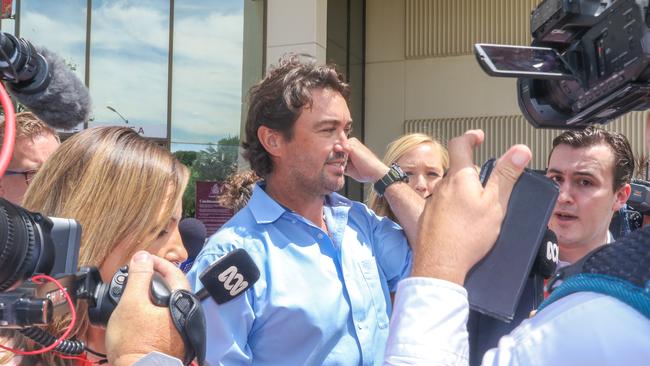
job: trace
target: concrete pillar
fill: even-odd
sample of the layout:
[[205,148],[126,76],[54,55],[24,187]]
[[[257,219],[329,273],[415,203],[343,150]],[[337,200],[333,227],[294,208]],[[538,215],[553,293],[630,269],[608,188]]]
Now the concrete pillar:
[[317,58],[320,63],[326,63],[327,17],[327,0],[267,0],[266,70],[271,65],[275,65],[282,55],[289,52],[309,54]]

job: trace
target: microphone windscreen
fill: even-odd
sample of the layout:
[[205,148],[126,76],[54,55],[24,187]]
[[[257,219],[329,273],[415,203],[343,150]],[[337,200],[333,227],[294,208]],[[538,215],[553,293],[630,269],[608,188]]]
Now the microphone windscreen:
[[36,49],[48,63],[50,80],[49,85],[44,90],[34,93],[25,93],[13,84],[6,83],[10,92],[15,99],[47,124],[55,128],[70,129],[88,120],[91,107],[91,101],[88,89],[84,84],[74,73],[61,57],[44,48]]
[[541,276],[544,278],[550,278],[556,271],[559,260],[559,248],[556,235],[552,230],[548,229],[547,230],[544,236],[537,256],[531,274],[536,274]]
[[185,218],[179,222],[179,230],[183,244],[188,252],[188,257],[192,258],[196,257],[204,245],[207,235],[207,230],[205,225],[200,220],[193,218]]
[[205,289],[217,304],[222,304],[235,298],[253,285],[260,278],[260,273],[258,268],[248,253],[243,249],[239,248],[229,253],[221,258],[205,270],[199,277]]

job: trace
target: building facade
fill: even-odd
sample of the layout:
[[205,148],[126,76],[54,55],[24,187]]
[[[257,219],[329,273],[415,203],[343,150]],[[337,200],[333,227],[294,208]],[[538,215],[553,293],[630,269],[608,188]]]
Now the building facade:
[[[512,144],[523,143],[532,147],[534,157],[531,167],[544,168],[552,138],[561,131],[535,129],[527,123],[519,111],[514,79],[489,77],[480,68],[473,54],[473,43],[530,44],[529,15],[542,0],[111,0],[13,0],[13,17],[0,21],[2,31],[16,34],[61,54],[90,89],[94,104],[93,119],[81,128],[107,124],[129,125],[147,136],[167,145],[173,151],[214,149],[233,152],[242,133],[247,90],[286,52],[309,53],[322,62],[335,62],[352,86],[351,109],[354,121],[354,133],[381,157],[388,143],[405,132],[425,132],[444,142],[470,128],[483,128],[487,139],[475,156],[477,164],[501,153]],[[606,126],[626,134],[638,156],[645,155],[644,133],[646,112],[633,112]],[[364,199],[363,186],[349,181],[343,193],[354,199]]]

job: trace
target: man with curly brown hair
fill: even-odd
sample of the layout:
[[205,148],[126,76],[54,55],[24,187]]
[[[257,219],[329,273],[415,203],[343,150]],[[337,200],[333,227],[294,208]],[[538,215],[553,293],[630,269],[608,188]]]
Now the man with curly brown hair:
[[[243,148],[251,167],[263,180],[254,187],[250,202],[215,234],[201,252],[188,276],[196,291],[202,287],[197,275],[221,257],[238,248],[243,248],[252,256],[261,272],[260,280],[245,295],[218,306],[211,299],[204,302],[208,325],[208,360],[211,364],[318,365],[376,365],[382,363],[391,309],[390,295],[398,282],[411,271],[411,251],[407,243],[415,240],[418,219],[425,201],[404,182],[405,176],[397,166],[389,168],[358,140],[350,137],[352,121],[348,105],[349,87],[334,67],[318,65],[312,60],[292,55],[281,60],[279,65],[251,90]],[[343,187],[346,175],[363,183],[370,182],[387,200],[404,229],[391,220],[376,215],[362,203],[352,201],[335,193]]]

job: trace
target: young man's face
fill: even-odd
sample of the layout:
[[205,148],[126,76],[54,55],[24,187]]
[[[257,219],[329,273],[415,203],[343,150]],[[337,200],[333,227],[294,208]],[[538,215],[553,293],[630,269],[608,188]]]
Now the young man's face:
[[282,165],[279,170],[289,175],[292,185],[301,190],[310,194],[319,195],[327,194],[342,188],[344,184],[344,175],[348,154],[347,138],[351,128],[352,121],[346,101],[340,93],[330,89],[316,89],[311,92],[313,102],[311,108],[304,108],[296,121],[294,126],[292,139],[284,144],[282,160],[278,163]]
[[630,189],[627,184],[614,191],[613,187],[614,171],[614,155],[609,145],[599,144],[582,148],[575,148],[568,145],[560,144],[553,151],[550,157],[546,175],[559,184],[560,190],[556,205],[548,226],[557,234],[561,260],[573,263],[598,246],[605,243],[609,226],[614,212],[621,208],[629,196]]

